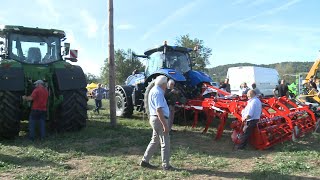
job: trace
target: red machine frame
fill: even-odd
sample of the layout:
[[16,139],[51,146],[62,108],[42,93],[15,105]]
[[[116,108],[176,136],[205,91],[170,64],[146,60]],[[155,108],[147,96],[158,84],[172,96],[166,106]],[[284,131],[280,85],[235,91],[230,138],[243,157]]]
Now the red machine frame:
[[[266,149],[278,143],[299,137],[306,133],[314,131],[316,126],[317,121],[315,116],[308,106],[305,105],[299,106],[287,98],[283,97],[277,98],[273,97],[265,98],[259,97],[263,105],[261,117],[254,131],[254,135],[251,136],[250,143],[257,149]],[[179,106],[186,110],[194,110],[194,119],[192,127],[197,125],[199,112],[204,112],[206,116],[206,126],[202,133],[206,133],[210,125],[215,117],[219,117],[220,121],[217,131],[216,140],[221,138],[229,114],[231,114],[237,119],[231,123],[231,128],[233,129],[232,138],[233,142],[237,144],[241,142],[239,138],[243,131],[243,123],[241,119],[241,113],[246,105],[248,100],[246,96],[233,96],[229,93],[221,90],[206,83],[202,85],[202,94],[208,90],[206,89],[211,89],[211,93],[207,99],[202,96],[188,100],[186,104]],[[218,95],[222,95],[222,97],[218,97]]]

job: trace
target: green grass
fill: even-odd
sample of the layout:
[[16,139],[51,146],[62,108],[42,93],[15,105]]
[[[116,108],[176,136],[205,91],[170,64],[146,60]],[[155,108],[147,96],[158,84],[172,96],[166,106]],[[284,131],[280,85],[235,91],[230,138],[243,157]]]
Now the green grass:
[[152,131],[146,118],[140,113],[135,114],[133,119],[118,118],[118,126],[114,128],[110,127],[109,112],[105,109],[109,105],[103,100],[103,109],[99,115],[92,112],[93,100],[89,100],[89,106],[87,127],[81,131],[61,134],[50,134],[46,140],[32,142],[27,139],[27,129],[25,123],[19,137],[14,140],[1,141],[0,148],[0,179],[128,179],[211,179],[220,178],[243,179],[309,179],[320,177],[320,134],[312,134],[302,138],[297,142],[287,142],[277,145],[273,150],[259,151],[250,148],[244,151],[236,152],[232,151],[233,145],[230,138],[230,128],[226,130],[219,141],[214,140],[216,129],[211,127],[207,134],[201,134],[202,126],[193,129],[189,126],[174,126],[178,131],[173,133],[171,137],[172,151],[171,163],[180,170],[169,172],[162,171],[160,167],[160,146],[151,163],[159,166],[158,170],[151,170],[142,168],[137,165],[141,159],[150,139]]

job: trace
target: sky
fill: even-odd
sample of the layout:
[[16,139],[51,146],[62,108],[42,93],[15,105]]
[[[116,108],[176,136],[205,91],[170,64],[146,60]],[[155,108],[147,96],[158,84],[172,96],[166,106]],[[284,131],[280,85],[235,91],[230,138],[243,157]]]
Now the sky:
[[[320,0],[183,0],[114,0],[114,41],[115,49],[131,49],[140,55],[147,49],[162,45],[165,40],[173,45],[180,36],[188,34],[192,38],[203,40],[205,46],[212,49],[212,53],[208,67],[244,62],[259,64],[269,64],[287,61],[314,61],[319,57],[320,43],[320,29],[318,9],[320,5]],[[30,27],[49,28],[65,30],[67,37],[67,42],[71,42],[71,49],[79,49],[77,64],[81,66],[85,72],[100,75],[100,69],[108,55],[108,0],[14,0],[1,0],[0,25],[20,25]]]

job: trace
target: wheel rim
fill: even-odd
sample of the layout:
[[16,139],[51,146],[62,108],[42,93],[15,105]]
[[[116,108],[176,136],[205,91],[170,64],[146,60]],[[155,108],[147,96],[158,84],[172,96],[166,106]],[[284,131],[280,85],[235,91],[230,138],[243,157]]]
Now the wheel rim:
[[118,95],[115,97],[116,101],[116,110],[117,114],[122,112],[124,109],[124,103],[123,98],[119,95]]

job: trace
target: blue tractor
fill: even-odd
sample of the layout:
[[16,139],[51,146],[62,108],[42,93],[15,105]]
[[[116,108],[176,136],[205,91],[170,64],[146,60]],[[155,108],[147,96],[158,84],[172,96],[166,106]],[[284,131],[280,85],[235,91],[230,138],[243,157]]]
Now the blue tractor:
[[138,57],[147,59],[146,67],[144,72],[134,73],[128,77],[124,85],[117,85],[115,93],[116,95],[116,114],[120,117],[131,117],[136,106],[136,111],[144,111],[147,98],[150,90],[154,85],[154,80],[157,76],[162,75],[174,80],[176,85],[175,86],[180,92],[182,99],[192,99],[200,94],[203,83],[209,83],[213,81],[206,73],[192,70],[192,58],[189,56],[193,49],[176,46],[170,46],[165,43],[162,46],[145,51],[143,55],[133,55]]

